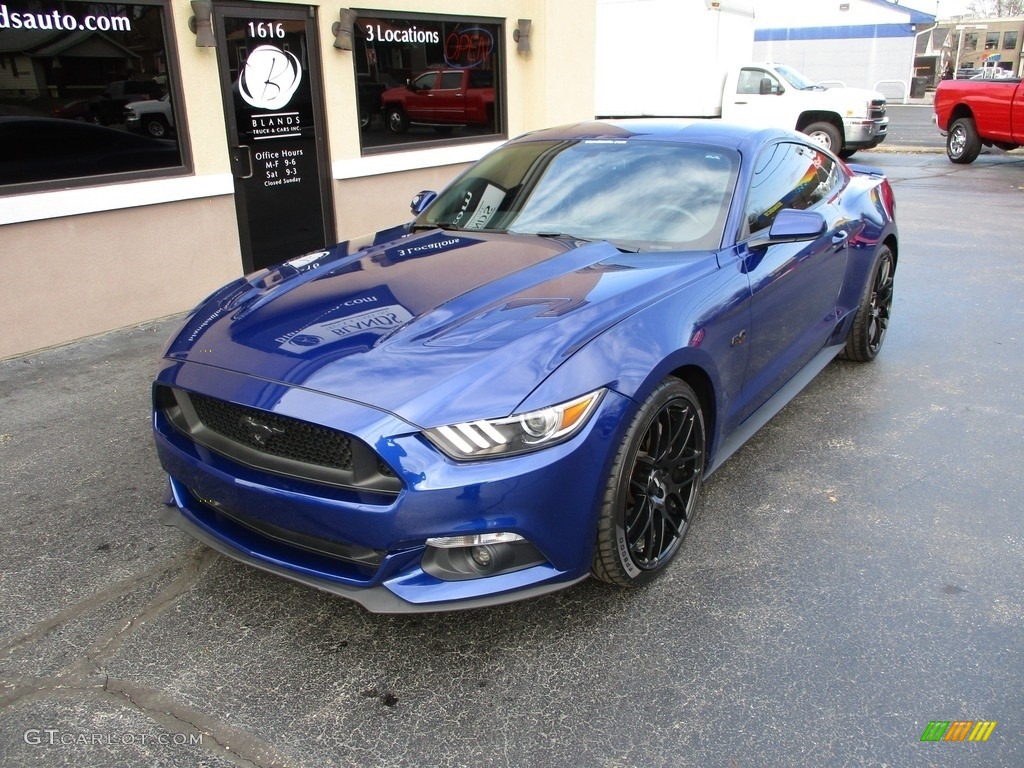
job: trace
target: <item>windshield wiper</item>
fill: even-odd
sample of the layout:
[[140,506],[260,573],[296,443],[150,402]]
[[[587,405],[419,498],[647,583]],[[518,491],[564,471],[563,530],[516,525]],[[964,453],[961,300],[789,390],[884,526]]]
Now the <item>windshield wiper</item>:
[[626,248],[611,241],[603,238],[588,238],[568,233],[545,232],[529,233],[519,233],[511,232],[511,234],[533,234],[540,237],[555,239],[571,239],[586,243],[607,242],[621,252],[628,253],[634,253],[639,252],[639,249]]
[[512,231],[512,234],[533,234],[540,237],[554,239],[571,239],[589,243],[598,242],[595,239],[583,237],[569,233],[555,232],[518,233]]
[[410,227],[410,231],[417,231],[435,229],[441,229],[453,231],[468,231],[463,227],[459,226],[451,222],[438,222],[433,224],[415,223]]

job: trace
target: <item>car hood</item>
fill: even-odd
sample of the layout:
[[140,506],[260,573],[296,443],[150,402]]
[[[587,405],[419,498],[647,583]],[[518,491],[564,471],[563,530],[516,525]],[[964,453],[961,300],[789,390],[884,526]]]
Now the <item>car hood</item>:
[[827,92],[834,97],[837,93],[841,93],[847,103],[859,105],[868,103],[878,100],[885,101],[885,96],[878,91],[867,89],[851,87],[845,87],[841,89],[827,89]]
[[374,239],[342,243],[229,284],[201,304],[186,321],[165,352],[167,358],[202,363],[332,395],[385,410],[421,427],[509,415],[538,384],[590,339],[668,291],[718,268],[714,253],[623,253],[610,244],[524,235],[431,231],[375,243]]

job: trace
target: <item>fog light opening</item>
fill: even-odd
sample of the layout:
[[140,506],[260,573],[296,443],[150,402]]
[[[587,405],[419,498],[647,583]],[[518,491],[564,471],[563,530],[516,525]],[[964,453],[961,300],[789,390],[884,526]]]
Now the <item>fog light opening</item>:
[[424,572],[442,580],[451,581],[475,579],[503,574],[547,562],[537,549],[520,535],[508,532],[491,533],[428,538],[421,563]]

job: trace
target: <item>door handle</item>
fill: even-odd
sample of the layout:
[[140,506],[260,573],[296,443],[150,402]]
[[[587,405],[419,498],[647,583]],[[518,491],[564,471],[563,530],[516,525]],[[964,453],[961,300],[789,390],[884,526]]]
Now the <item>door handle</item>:
[[250,147],[246,145],[239,145],[231,148],[231,167],[232,173],[236,178],[243,179],[251,178],[253,174],[252,156]]
[[849,238],[849,233],[843,229],[833,234],[832,239],[832,243],[836,250],[846,246]]

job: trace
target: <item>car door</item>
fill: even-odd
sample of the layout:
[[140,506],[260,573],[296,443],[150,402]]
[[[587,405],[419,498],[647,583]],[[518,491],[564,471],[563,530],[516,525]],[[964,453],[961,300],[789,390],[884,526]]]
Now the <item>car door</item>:
[[405,102],[407,115],[410,120],[430,122],[435,119],[435,101],[437,90],[437,82],[439,74],[436,70],[423,74],[414,79],[410,85],[409,92]]
[[834,201],[848,177],[834,158],[814,146],[800,142],[781,141],[764,147],[757,158],[745,205],[746,235],[755,235],[769,227],[780,209],[789,208],[820,212],[827,222],[824,234],[810,241],[777,244],[746,251],[745,266],[751,287],[751,314],[747,370],[743,385],[747,416],[778,390],[821,350],[836,327],[837,304],[847,265],[849,236],[854,223],[845,220]]
[[1012,95],[1011,100],[1010,118],[1012,131],[1012,142],[1018,144],[1024,144],[1024,80],[1016,86]]
[[440,73],[439,83],[434,99],[434,113],[436,121],[448,123],[460,123],[465,122],[465,92],[463,88],[464,74],[462,70],[447,70]]
[[733,122],[737,122],[749,125],[793,125],[791,99],[786,96],[786,84],[781,82],[773,73],[761,68],[753,67],[745,67],[738,72],[734,91],[723,93],[723,118]]

